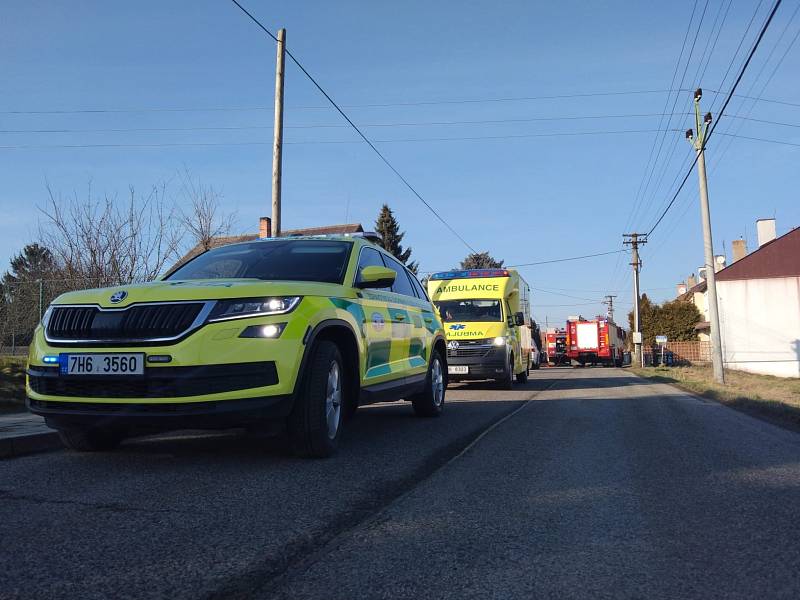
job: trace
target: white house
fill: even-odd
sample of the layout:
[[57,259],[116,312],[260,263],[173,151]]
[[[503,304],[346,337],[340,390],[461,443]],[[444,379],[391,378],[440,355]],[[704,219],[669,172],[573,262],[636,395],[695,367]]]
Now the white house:
[[716,273],[724,361],[727,368],[785,377],[800,377],[800,227],[774,240],[774,221],[772,221],[772,235],[759,233],[759,248]]

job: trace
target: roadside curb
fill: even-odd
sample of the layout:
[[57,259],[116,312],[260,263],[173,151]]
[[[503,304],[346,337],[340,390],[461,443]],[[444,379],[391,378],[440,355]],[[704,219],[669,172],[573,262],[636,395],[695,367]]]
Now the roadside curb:
[[53,450],[60,448],[62,444],[57,432],[53,431],[30,434],[25,434],[0,438],[0,459]]

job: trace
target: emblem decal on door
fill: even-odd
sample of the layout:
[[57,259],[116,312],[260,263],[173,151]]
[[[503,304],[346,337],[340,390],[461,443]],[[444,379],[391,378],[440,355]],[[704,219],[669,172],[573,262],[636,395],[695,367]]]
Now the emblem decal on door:
[[373,327],[376,331],[380,331],[384,328],[385,324],[385,319],[381,313],[377,312],[373,312],[371,316],[372,320]]

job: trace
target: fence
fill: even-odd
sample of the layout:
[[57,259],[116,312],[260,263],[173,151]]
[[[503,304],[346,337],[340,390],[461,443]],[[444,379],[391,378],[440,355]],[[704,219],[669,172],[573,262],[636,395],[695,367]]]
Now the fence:
[[[671,363],[677,365],[681,365],[710,362],[711,358],[710,342],[706,341],[682,341],[678,342],[668,342],[664,348],[665,362],[667,362],[667,356],[671,357]],[[660,346],[655,346],[644,351],[645,364],[651,365],[656,364],[660,364],[662,352]]]
[[0,354],[22,354],[30,342],[35,328],[40,321],[49,304],[57,297],[65,292],[82,289],[115,285],[121,282],[106,279],[79,278],[81,279],[41,279],[25,281],[0,282]]

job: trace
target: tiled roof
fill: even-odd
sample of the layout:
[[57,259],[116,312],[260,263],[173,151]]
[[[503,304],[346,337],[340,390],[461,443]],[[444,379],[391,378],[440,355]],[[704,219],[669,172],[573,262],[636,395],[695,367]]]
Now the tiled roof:
[[771,241],[722,270],[716,274],[717,281],[723,281],[791,277],[800,277],[800,228],[796,228],[786,234]]

